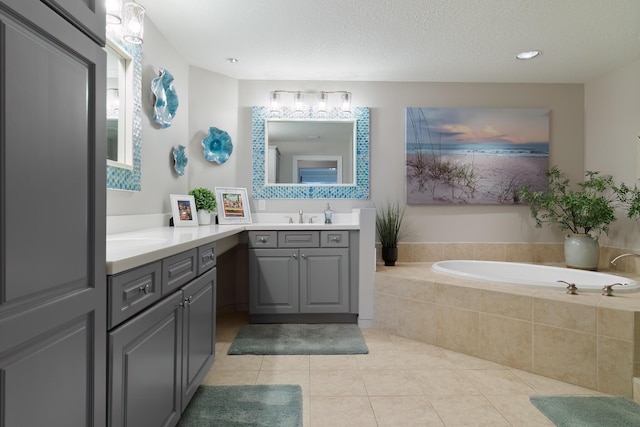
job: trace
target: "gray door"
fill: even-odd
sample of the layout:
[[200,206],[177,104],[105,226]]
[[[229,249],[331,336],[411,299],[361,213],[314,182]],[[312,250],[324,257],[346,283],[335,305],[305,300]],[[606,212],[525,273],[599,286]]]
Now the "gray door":
[[110,362],[110,415],[109,424],[113,427],[158,427],[175,425],[181,414],[181,386],[183,295],[182,291],[178,291],[120,326],[109,333]]
[[106,286],[105,263],[105,55],[103,49],[42,3],[34,0],[6,0],[0,3],[0,216],[0,424],[7,427],[38,426],[104,426],[106,418]]
[[216,292],[216,269],[214,268],[191,282],[183,288],[185,303],[183,331],[182,411],[184,410],[209,370],[214,361],[215,350]]
[[298,249],[250,249],[249,254],[249,271],[250,275],[249,296],[249,313],[254,314],[286,314],[299,312],[299,286],[298,273],[299,269],[298,254]]
[[349,248],[309,248],[300,250],[300,313],[348,313],[350,308],[349,301]]

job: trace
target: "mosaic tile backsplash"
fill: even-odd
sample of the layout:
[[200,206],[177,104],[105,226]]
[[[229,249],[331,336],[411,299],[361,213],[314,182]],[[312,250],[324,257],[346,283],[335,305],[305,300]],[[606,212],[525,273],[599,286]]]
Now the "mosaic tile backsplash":
[[369,109],[365,107],[355,107],[351,113],[346,113],[336,108],[319,117],[314,116],[314,111],[310,108],[307,114],[303,116],[285,108],[277,117],[284,118],[356,119],[356,176],[354,185],[310,185],[288,184],[273,184],[265,185],[265,120],[271,117],[269,108],[265,106],[254,106],[252,110],[252,196],[256,199],[297,199],[301,198],[314,199],[332,198],[337,199],[369,199]]

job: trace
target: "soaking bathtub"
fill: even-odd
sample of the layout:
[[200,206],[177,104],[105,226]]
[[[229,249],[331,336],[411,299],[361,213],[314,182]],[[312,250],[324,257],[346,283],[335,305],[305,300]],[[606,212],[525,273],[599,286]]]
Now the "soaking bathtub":
[[637,291],[640,286],[636,281],[619,275],[544,265],[508,262],[465,260],[448,260],[434,263],[431,268],[435,272],[451,276],[505,283],[538,286],[560,289],[566,287],[568,283],[575,284],[578,290],[591,291],[601,291],[604,286],[616,284],[623,284],[614,288],[616,292],[632,290]]

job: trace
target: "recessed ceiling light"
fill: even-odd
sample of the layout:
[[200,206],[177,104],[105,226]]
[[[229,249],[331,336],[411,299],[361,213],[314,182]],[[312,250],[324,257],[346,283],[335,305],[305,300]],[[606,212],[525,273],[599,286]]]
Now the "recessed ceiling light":
[[229,57],[225,59],[227,60],[227,61],[232,64],[238,63],[240,61],[237,58]]
[[542,51],[538,50],[531,50],[529,51],[525,51],[521,52],[516,55],[516,58],[520,60],[525,60],[532,59],[540,55]]

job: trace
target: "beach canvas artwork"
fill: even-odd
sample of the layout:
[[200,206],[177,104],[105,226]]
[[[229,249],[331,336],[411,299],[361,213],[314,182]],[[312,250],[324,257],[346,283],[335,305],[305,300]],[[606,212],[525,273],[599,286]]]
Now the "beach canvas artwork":
[[536,191],[544,190],[548,186],[545,173],[549,166],[549,109],[539,108],[406,108],[406,204],[520,204],[518,193],[520,188],[525,185]]

